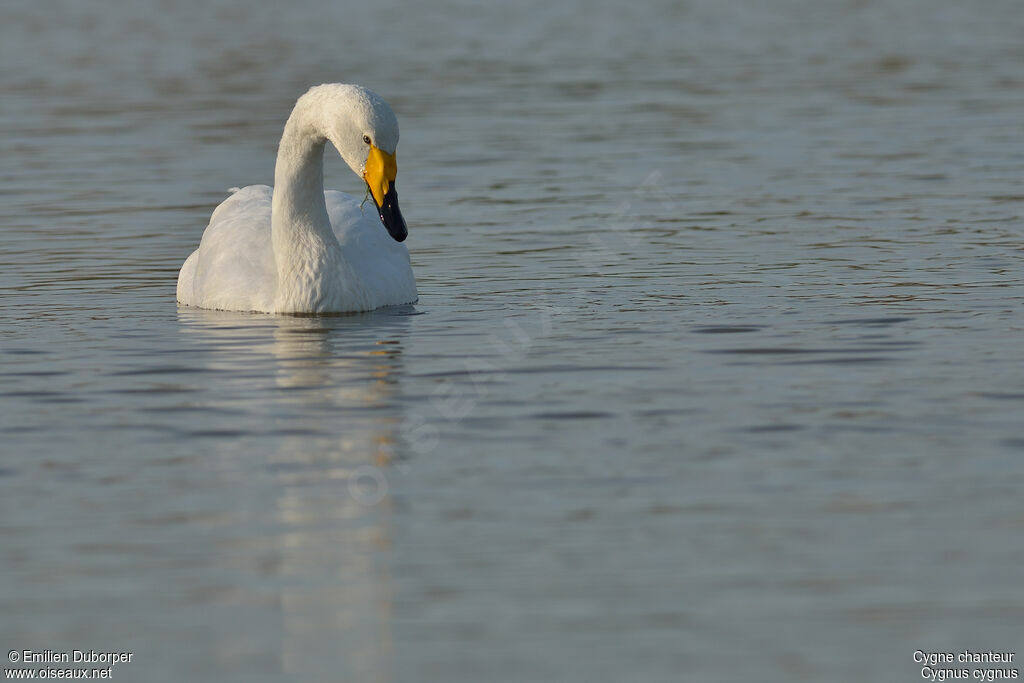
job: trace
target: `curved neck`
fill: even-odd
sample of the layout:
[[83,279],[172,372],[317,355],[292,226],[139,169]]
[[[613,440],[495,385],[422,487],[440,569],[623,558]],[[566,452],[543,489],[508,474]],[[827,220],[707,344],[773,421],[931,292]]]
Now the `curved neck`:
[[288,119],[279,146],[275,169],[275,176],[272,206],[272,227],[275,241],[295,231],[315,230],[321,233],[325,227],[327,235],[333,236],[326,208],[323,184],[323,153],[326,139],[302,111],[297,108]]
[[278,279],[276,306],[281,311],[319,311],[324,293],[332,290],[330,281],[338,277],[338,264],[341,260],[341,249],[331,225],[325,202],[323,183],[323,155],[326,139],[308,108],[296,106],[285,127],[277,155],[271,213],[271,238]]

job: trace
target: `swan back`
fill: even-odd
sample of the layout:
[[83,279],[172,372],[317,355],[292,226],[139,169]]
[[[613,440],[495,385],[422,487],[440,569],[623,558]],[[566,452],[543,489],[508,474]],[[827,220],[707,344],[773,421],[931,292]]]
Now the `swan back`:
[[182,303],[208,309],[272,311],[276,287],[276,270],[273,251],[271,247],[271,216],[272,188],[265,185],[255,185],[243,188],[225,199],[214,211],[197,250],[190,256],[179,275],[177,298]]

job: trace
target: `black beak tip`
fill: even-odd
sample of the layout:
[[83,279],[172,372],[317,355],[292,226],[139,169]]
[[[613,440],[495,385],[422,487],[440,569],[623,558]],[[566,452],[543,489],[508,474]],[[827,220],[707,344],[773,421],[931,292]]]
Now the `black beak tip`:
[[385,226],[390,236],[398,242],[402,242],[408,237],[408,230],[404,220],[400,213],[395,210],[389,218],[384,210],[379,210],[379,214],[382,222]]
[[384,198],[382,205],[378,209],[378,213],[383,224],[392,238],[398,242],[402,242],[408,237],[408,231],[406,223],[401,213],[399,206],[394,182],[392,181],[388,191]]

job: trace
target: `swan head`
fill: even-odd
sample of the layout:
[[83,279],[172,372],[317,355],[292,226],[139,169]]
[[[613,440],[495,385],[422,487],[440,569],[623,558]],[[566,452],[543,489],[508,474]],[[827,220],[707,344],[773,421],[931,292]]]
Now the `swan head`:
[[367,185],[383,224],[392,238],[399,242],[404,241],[409,233],[399,207],[395,183],[397,173],[396,150],[399,138],[398,122],[390,106],[376,93],[358,85],[328,84],[312,88],[304,97],[313,97],[321,102],[326,137],[330,140],[346,163]]

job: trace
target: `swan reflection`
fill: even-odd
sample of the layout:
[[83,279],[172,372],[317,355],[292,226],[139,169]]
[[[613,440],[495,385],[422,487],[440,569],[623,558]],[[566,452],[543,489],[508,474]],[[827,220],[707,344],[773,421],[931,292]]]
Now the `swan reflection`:
[[388,564],[381,560],[390,543],[392,506],[386,480],[391,475],[387,465],[399,457],[403,368],[402,345],[407,320],[401,315],[376,313],[341,317],[281,317],[258,316],[180,308],[183,333],[200,339],[208,354],[200,361],[218,376],[217,398],[231,409],[251,414],[262,445],[251,453],[223,441],[214,456],[223,460],[224,485],[232,488],[230,502],[241,509],[229,542],[218,545],[223,561],[251,581],[256,571],[253,600],[272,599],[281,627],[277,659],[282,673],[323,676],[328,662],[335,680],[390,680],[392,599]]

